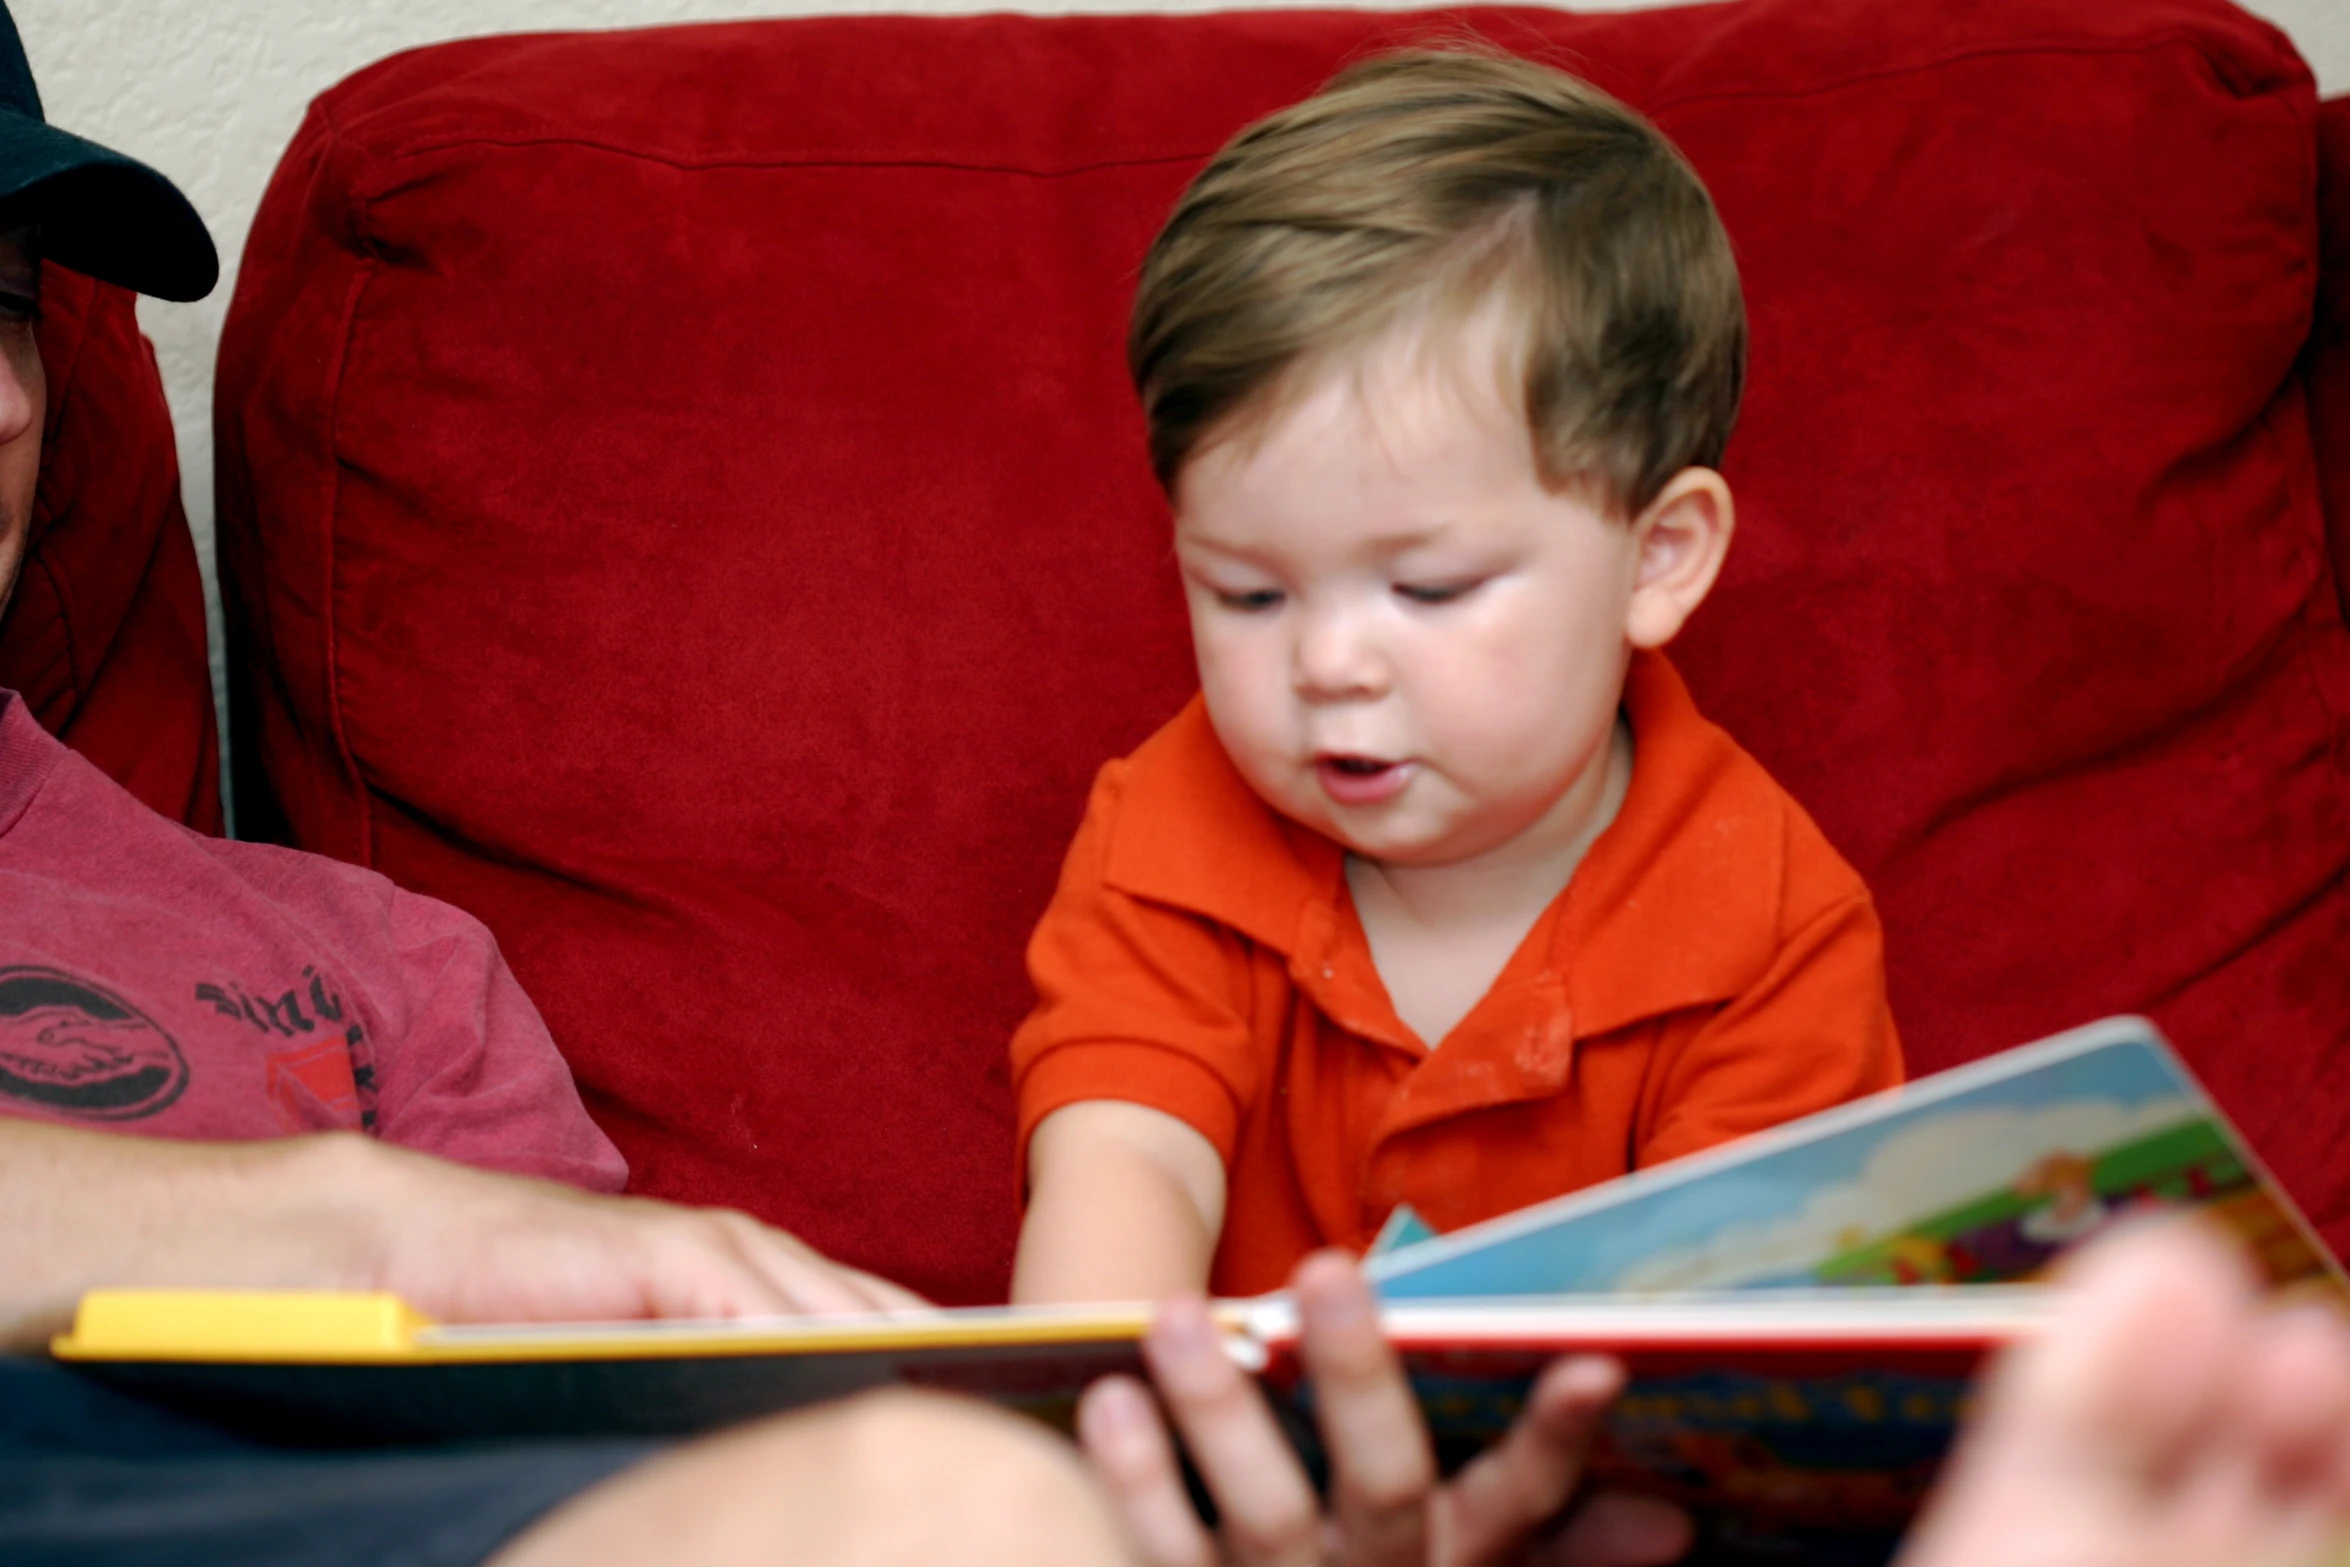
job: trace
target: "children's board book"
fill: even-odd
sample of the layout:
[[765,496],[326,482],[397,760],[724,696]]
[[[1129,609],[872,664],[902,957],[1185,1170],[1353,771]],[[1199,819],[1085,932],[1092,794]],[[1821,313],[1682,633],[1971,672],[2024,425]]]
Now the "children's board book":
[[[1367,1264],[1443,1458],[1458,1464],[1505,1430],[1539,1368],[1563,1352],[1619,1355],[1630,1378],[1593,1462],[1598,1480],[1679,1501],[1700,1519],[1703,1562],[1882,1563],[1932,1482],[1984,1356],[2048,1320],[2048,1296],[2035,1283],[2064,1252],[2137,1213],[2194,1208],[2239,1237],[2278,1294],[2350,1305],[2350,1287],[2314,1235],[2149,1022],[2107,1021],[1703,1154],[1441,1237],[1400,1214]],[[316,1443],[436,1442],[579,1434],[686,1434],[891,1383],[971,1393],[1067,1427],[1084,1386],[1109,1371],[1138,1372],[1145,1307],[966,1309],[887,1317],[660,1323],[436,1324],[388,1295],[118,1290],[91,1292],[53,1353],[101,1380],[281,1440]],[[1310,1465],[1319,1463],[1290,1302],[1278,1295],[1217,1305],[1232,1354],[1259,1378]]]

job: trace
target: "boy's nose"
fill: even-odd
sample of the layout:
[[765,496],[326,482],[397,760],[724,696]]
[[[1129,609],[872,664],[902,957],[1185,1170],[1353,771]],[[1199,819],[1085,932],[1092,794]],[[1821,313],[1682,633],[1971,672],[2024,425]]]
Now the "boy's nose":
[[1300,615],[1292,657],[1292,689],[1303,700],[1317,702],[1356,700],[1382,695],[1388,683],[1387,663],[1372,634],[1352,615],[1341,613]]

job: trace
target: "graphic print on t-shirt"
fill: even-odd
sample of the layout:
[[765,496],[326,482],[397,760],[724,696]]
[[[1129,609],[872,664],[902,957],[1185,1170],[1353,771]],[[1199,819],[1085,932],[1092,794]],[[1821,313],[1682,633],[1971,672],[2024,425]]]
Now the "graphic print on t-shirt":
[[373,1130],[376,1122],[374,1069],[365,1031],[355,1017],[350,1017],[341,990],[314,964],[303,966],[299,982],[271,999],[268,986],[248,986],[230,978],[195,986],[195,998],[226,1018],[239,1020],[263,1035],[304,1043],[265,1054],[267,1094],[281,1128],[291,1133],[349,1124],[353,1116],[362,1130]]
[[188,1084],[189,1066],[177,1043],[163,1029],[116,994],[92,982],[52,969],[28,966],[0,968],[0,1095],[81,1118],[126,1121],[158,1113],[177,1099]]
[[268,1096],[280,1127],[290,1133],[355,1123],[372,1128],[373,1107],[363,1103],[347,1044],[338,1037],[265,1056],[265,1079]]

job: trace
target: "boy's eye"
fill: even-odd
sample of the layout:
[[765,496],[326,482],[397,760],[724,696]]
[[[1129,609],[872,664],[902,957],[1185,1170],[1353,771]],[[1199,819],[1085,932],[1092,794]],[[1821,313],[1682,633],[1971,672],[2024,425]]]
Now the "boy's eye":
[[1212,590],[1219,605],[1226,609],[1244,613],[1260,612],[1276,607],[1282,602],[1283,594],[1278,589],[1228,590]]
[[1475,579],[1465,581],[1432,584],[1420,583],[1398,583],[1393,587],[1397,595],[1413,603],[1425,605],[1439,605],[1454,602],[1468,595],[1480,584]]
[[38,322],[42,314],[38,299],[21,291],[0,289],[0,319],[15,324],[26,324]]

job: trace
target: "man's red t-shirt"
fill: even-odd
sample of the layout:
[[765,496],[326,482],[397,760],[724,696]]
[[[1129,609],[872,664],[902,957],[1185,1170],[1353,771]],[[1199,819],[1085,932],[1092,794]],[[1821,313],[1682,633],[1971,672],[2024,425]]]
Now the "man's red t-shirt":
[[456,908],[401,892],[379,875],[309,854],[204,837],[158,816],[38,727],[19,698],[0,690],[0,1113],[99,1130],[182,1139],[246,1140],[328,1130],[367,1131],[388,1142],[478,1166],[613,1191],[624,1185],[625,1163],[590,1118],[538,1014],[506,968],[487,929]]
[[1231,766],[1197,699],[1130,758],[1105,767],[1028,958],[1040,1001],[1012,1042],[1021,1147],[1046,1114],[1076,1101],[1141,1102],[1186,1121],[1218,1147],[1228,1170],[1227,1214],[1210,1285],[1237,1295],[1279,1287],[1297,1260],[1321,1244],[1363,1249],[1399,1201],[1446,1231],[1897,1085],[1902,1063],[1884,988],[1881,930],[1866,888],[1796,803],[1720,729],[1700,716],[1676,671],[1658,654],[1634,659],[1624,698],[1636,759],[1624,805],[1482,999],[1435,1049],[1396,1016],[1347,893],[1340,847],[1270,810]]

